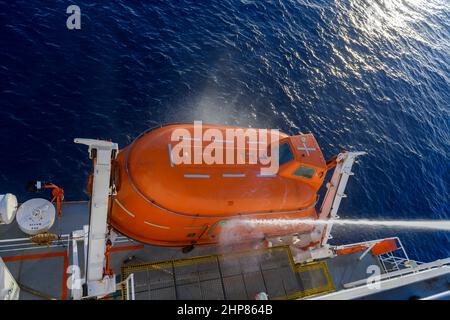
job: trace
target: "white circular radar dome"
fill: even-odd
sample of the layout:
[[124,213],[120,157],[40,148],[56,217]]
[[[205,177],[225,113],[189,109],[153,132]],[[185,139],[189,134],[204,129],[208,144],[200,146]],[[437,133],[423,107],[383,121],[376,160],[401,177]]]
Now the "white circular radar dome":
[[0,224],[9,224],[13,221],[17,211],[18,204],[16,196],[12,194],[9,193],[4,195],[0,195]]
[[17,212],[16,219],[20,229],[25,233],[30,235],[34,235],[48,231],[52,226],[55,220],[55,208],[53,204],[48,200],[39,198],[35,198],[27,201],[20,206]]

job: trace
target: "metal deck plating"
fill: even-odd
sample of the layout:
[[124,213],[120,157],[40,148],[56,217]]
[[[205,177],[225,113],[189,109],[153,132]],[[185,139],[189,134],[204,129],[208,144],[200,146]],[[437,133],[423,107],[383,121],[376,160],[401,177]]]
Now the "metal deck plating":
[[[219,247],[196,247],[192,252],[185,254],[178,248],[165,248],[141,244],[120,235],[112,249],[112,268],[117,272],[122,271],[116,276],[123,281],[133,274],[135,283],[133,289],[129,286],[128,300],[132,298],[132,290],[136,299],[254,299],[259,292],[264,291],[273,299],[331,298],[336,299],[352,298],[363,299],[398,299],[421,298],[447,291],[450,283],[450,274],[449,259],[430,265],[417,264],[416,269],[403,265],[407,260],[403,257],[403,249],[399,248],[399,254],[391,254],[384,257],[376,256],[369,252],[361,258],[364,252],[357,252],[325,259],[320,262],[301,264],[295,262],[289,247],[282,246],[261,250],[231,252]],[[60,225],[55,224],[50,232],[62,231],[63,237],[49,246],[41,246],[31,243],[23,234],[15,223],[0,228],[0,255],[21,288],[20,299],[71,299],[69,287],[73,273],[67,273],[68,267],[73,264],[73,257],[69,254],[73,249],[69,233],[75,229],[81,229],[89,220],[88,202],[71,202],[63,204],[64,216]],[[402,279],[411,274],[419,281],[424,271],[429,274],[427,279],[386,290],[375,290],[351,295],[355,288],[366,287],[367,268],[372,265],[378,265],[388,280]],[[126,281],[117,286],[117,292],[107,297],[109,299],[127,299]],[[222,275],[218,275],[217,261],[222,262],[221,269]],[[159,280],[165,277],[167,282],[165,287]],[[233,267],[238,261],[242,264],[240,268]],[[395,275],[394,270],[404,273]],[[235,263],[226,264],[227,260]],[[174,274],[172,268],[177,269]]]

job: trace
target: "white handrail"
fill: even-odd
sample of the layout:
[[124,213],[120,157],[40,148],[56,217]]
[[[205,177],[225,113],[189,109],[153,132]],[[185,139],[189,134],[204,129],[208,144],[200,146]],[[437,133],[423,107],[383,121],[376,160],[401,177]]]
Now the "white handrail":
[[[412,273],[416,273],[430,269],[444,266],[450,263],[450,258],[445,258],[447,259],[433,261],[435,262],[421,264],[414,268],[407,268],[392,272],[380,275],[379,280],[390,279],[398,277]],[[351,288],[367,284],[367,279],[360,280],[344,284],[343,287],[346,288]]]

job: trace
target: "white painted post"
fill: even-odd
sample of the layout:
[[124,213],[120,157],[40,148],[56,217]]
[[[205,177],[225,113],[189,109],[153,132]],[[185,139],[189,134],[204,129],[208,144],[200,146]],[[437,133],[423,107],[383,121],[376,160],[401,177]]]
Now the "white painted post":
[[90,207],[90,214],[86,270],[86,279],[88,292],[88,296],[101,296],[113,292],[110,290],[115,290],[115,281],[114,276],[110,277],[103,277],[103,269],[105,265],[105,255],[107,231],[107,221],[109,198],[111,188],[110,184],[111,172],[111,162],[118,152],[118,145],[109,141],[86,139],[75,139],[75,143],[82,144],[89,146],[89,154],[94,164],[93,183]]

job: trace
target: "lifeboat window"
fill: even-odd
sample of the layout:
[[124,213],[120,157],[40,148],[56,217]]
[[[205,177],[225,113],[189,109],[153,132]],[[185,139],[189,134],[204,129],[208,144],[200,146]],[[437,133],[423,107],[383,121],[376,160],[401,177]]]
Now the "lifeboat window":
[[296,170],[294,171],[294,175],[297,176],[305,178],[310,179],[312,178],[316,171],[315,169],[310,167],[305,166],[301,166]]
[[284,143],[279,146],[279,165],[282,165],[293,160],[294,158],[293,154],[290,147],[288,143]]

